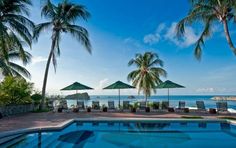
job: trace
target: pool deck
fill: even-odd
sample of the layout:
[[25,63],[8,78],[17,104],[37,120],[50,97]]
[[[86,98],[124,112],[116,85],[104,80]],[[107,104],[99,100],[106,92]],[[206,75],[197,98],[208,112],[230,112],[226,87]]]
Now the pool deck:
[[55,113],[50,112],[46,113],[30,113],[19,115],[9,117],[5,117],[2,119],[0,119],[0,133],[3,132],[11,131],[16,130],[34,128],[38,128],[43,127],[41,128],[49,127],[60,126],[65,123],[75,119],[95,119],[93,118],[100,119],[106,118],[119,119],[119,118],[126,119],[130,119],[134,118],[139,119],[145,118],[152,119],[183,119],[182,116],[200,116],[204,118],[205,119],[219,119],[219,117],[227,116],[228,117],[235,117],[236,119],[236,114],[227,114],[229,115],[221,114],[215,114],[193,113],[141,113],[127,113],[111,112],[105,113],[107,112],[95,112],[89,113],[85,112],[75,113]]

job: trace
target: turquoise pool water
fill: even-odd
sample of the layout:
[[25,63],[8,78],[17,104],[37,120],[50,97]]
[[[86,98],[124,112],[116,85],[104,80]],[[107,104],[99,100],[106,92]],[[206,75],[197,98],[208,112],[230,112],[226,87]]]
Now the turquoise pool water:
[[19,135],[8,142],[1,144],[0,147],[29,148],[41,147],[56,148],[65,148],[69,147],[80,148],[116,148],[120,147],[125,148],[142,148],[146,147],[151,148],[170,148],[209,147],[216,148],[220,147],[227,148],[235,148],[236,144],[236,126],[230,124],[226,122],[200,122],[174,121],[168,122],[160,121],[162,122],[153,121],[145,122],[147,121],[123,122],[104,122],[77,122],[73,123],[61,131],[52,131],[33,133]]

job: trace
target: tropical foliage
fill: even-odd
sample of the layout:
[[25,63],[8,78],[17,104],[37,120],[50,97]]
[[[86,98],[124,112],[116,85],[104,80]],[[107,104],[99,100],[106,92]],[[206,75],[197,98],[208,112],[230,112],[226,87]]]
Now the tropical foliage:
[[62,36],[62,33],[66,33],[69,34],[82,44],[89,53],[91,53],[91,46],[88,35],[88,31],[84,28],[81,26],[75,24],[75,21],[79,19],[87,20],[88,19],[90,15],[89,13],[84,6],[77,4],[72,3],[67,0],[65,0],[57,5],[55,5],[48,0],[42,8],[42,10],[41,15],[50,21],[43,23],[37,25],[35,29],[34,36],[36,40],[37,40],[40,35],[43,31],[48,29],[52,31],[52,33],[51,40],[52,38],[51,49],[48,57],[44,78],[42,92],[42,96],[43,98],[41,107],[44,108],[44,104],[46,88],[48,74],[49,68],[51,62],[52,60],[52,62],[56,71],[57,62],[57,58],[60,54],[60,44]]
[[30,0],[0,0],[0,68],[2,72],[3,75],[21,76],[30,77],[29,73],[26,69],[19,65],[13,62],[15,60],[20,60],[25,64],[29,63],[31,57],[29,53],[24,50],[23,46],[27,44],[30,48],[31,47],[32,41],[32,32],[34,27],[34,23],[26,17],[29,15],[29,11],[28,6],[32,5]]
[[[11,49],[6,53],[8,54],[4,57],[0,55],[0,65],[1,71],[4,76],[18,76],[23,77],[30,78],[31,75],[30,74],[25,68],[13,62],[17,61],[21,61],[21,55],[20,51],[12,49]],[[24,52],[25,57],[24,60],[27,63],[29,63],[31,59],[31,54],[25,51]]]
[[42,97],[41,93],[36,93],[31,96],[31,97],[35,105],[36,104],[40,104],[42,99]]
[[144,93],[146,101],[147,103],[147,97],[150,97],[152,92],[156,93],[156,86],[162,82],[160,78],[162,76],[166,77],[167,73],[162,67],[163,67],[163,62],[156,53],[148,52],[143,53],[145,54],[136,54],[135,58],[131,59],[128,64],[128,66],[134,65],[137,69],[129,73],[127,78],[128,78],[129,82],[130,80],[132,81],[132,85],[138,88],[138,92],[140,93],[142,91]]
[[24,79],[20,77],[18,77],[6,76],[4,80],[0,84],[0,105],[20,104],[32,103],[31,95],[33,87],[33,84],[28,82]]
[[193,25],[195,22],[204,24],[204,27],[196,43],[194,51],[195,57],[200,60],[202,53],[202,47],[207,37],[211,36],[214,25],[215,24],[219,22],[222,24],[224,30],[225,36],[229,45],[229,46],[235,55],[236,55],[236,49],[231,39],[231,38],[228,25],[229,25],[229,23],[236,20],[236,1],[234,0],[191,0],[191,7],[190,11],[187,16],[180,21],[177,25],[177,34],[178,36],[182,36],[185,32],[185,26],[189,25]]

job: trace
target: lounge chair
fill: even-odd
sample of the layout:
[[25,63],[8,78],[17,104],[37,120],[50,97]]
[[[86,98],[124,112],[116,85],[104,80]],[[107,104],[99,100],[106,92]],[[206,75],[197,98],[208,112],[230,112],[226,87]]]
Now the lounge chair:
[[168,110],[169,106],[169,101],[162,101],[161,108],[163,110]]
[[115,109],[114,101],[108,101],[108,111],[114,111]]
[[100,108],[99,101],[92,101],[92,111],[100,111]]
[[79,111],[85,111],[85,106],[83,101],[77,101],[77,107]]
[[185,106],[185,102],[183,101],[179,101],[179,104],[178,109],[185,109],[186,107]]
[[217,110],[218,113],[222,112],[223,113],[229,113],[228,110],[228,106],[227,102],[216,102]]
[[156,105],[155,103],[156,110],[153,111],[162,112],[160,113],[164,112],[168,112],[169,106],[169,102],[167,101],[162,101],[161,103],[157,102],[156,101]]
[[130,109],[130,106],[129,101],[123,101],[123,111],[126,111]]
[[143,102],[139,102],[139,106],[138,111],[145,111],[146,107],[146,102],[142,101]]
[[[146,108],[146,102],[145,101],[141,101],[140,103],[139,101],[139,105],[137,111],[141,112],[145,112]],[[147,101],[147,103],[148,103],[148,102]]]
[[185,102],[183,101],[179,101],[179,105],[178,106],[175,110],[177,112],[184,112],[184,111],[186,107],[185,106]]
[[68,113],[71,112],[71,108],[70,110],[67,104],[67,102],[64,102],[61,107],[62,107],[62,112]]
[[207,112],[206,108],[205,107],[204,101],[196,101],[197,111],[200,112]]

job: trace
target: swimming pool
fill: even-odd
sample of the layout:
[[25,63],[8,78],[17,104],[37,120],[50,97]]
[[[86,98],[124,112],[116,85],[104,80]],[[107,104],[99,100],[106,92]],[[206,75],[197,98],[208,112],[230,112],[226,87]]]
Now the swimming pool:
[[60,131],[45,131],[23,134],[14,135],[11,140],[1,144],[0,147],[12,147],[17,148],[34,147],[65,148],[69,147],[100,148],[100,147],[107,148],[126,147],[139,148],[146,147],[150,148],[155,147],[166,148],[173,147],[177,148],[200,147],[212,147],[216,148],[219,147],[232,148],[236,146],[236,126],[224,121],[207,121],[201,120],[203,121],[80,121],[74,122]]

